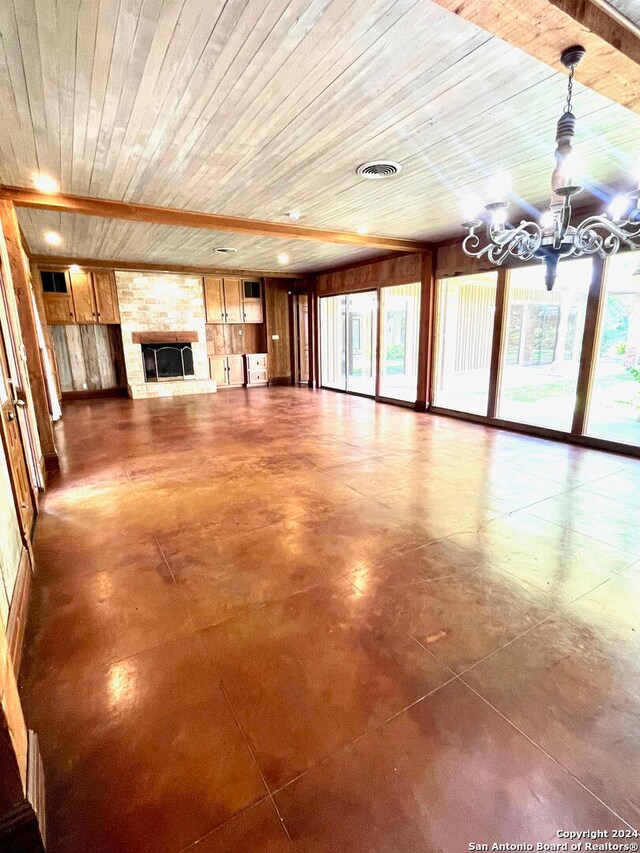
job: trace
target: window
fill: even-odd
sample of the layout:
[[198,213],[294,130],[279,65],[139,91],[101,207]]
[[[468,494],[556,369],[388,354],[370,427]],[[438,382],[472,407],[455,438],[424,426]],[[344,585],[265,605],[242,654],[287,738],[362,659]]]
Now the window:
[[507,297],[506,322],[498,412],[499,418],[567,431],[571,429],[576,399],[576,390],[588,292],[592,273],[592,260],[561,261],[558,270],[558,278],[551,293],[545,289],[541,265],[516,269],[510,272]]
[[43,291],[47,293],[67,293],[67,287],[66,276],[64,272],[58,272],[41,270],[41,278]]
[[496,272],[463,276],[443,280],[439,283],[436,340],[436,366],[434,392],[434,405],[461,411],[486,415],[487,411],[497,278]]
[[261,286],[259,281],[255,281],[243,280],[244,290],[244,297],[248,299],[259,299],[261,296]]
[[420,283],[397,286],[389,286],[381,288],[381,337],[380,360],[380,395],[387,398],[411,402],[415,402],[417,395],[417,375],[419,340],[420,302]]
[[640,252],[622,254],[611,258],[607,266],[603,288],[598,335],[596,346],[595,366],[588,412],[587,435],[640,446]]

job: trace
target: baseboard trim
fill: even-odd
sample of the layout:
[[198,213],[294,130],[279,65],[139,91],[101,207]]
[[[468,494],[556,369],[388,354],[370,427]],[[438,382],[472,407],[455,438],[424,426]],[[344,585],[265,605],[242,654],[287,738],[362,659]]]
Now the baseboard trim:
[[120,397],[124,397],[128,396],[127,389],[123,388],[115,388],[75,391],[63,391],[61,397],[63,403],[67,401],[99,398]]
[[32,806],[27,799],[24,799],[0,816],[0,849],[5,853],[46,853],[36,813]]
[[51,454],[44,454],[44,464],[45,472],[49,472],[52,473],[60,470],[59,458],[57,453]]
[[291,377],[277,377],[273,378],[269,377],[269,385],[276,386],[291,386],[294,384]]
[[26,624],[29,598],[31,585],[31,562],[27,549],[23,547],[7,623],[7,641],[10,655],[15,673],[17,678],[19,671]]
[[29,729],[28,734],[27,773],[27,797],[35,813],[39,827],[43,846],[46,844],[45,789],[45,782],[43,765],[40,752],[38,735],[34,731]]

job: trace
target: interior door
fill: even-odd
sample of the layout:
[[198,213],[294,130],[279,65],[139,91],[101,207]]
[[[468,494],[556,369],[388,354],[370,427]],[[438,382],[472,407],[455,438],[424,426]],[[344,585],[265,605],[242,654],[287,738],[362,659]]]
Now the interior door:
[[221,277],[209,276],[204,276],[205,303],[206,319],[208,323],[221,323],[225,321],[225,314],[223,288],[223,280]]
[[298,345],[298,382],[308,382],[309,378],[309,353],[308,300],[307,294],[300,294],[297,298],[297,323]]
[[243,310],[242,281],[238,278],[228,278],[224,277],[225,316],[226,322],[233,323],[243,323]]
[[74,272],[70,273],[71,285],[76,321],[79,324],[91,324],[97,322],[97,313],[94,298],[93,286],[91,275],[85,272]]
[[35,513],[35,507],[27,467],[26,457],[18,417],[18,409],[26,404],[19,396],[15,380],[11,377],[4,334],[0,332],[0,411],[2,441],[8,462],[12,489],[18,518],[24,543],[30,550],[31,534]]
[[97,316],[98,322],[102,324],[116,324],[120,322],[119,310],[117,299],[117,293],[113,274],[109,271],[96,271],[92,273],[95,293]]

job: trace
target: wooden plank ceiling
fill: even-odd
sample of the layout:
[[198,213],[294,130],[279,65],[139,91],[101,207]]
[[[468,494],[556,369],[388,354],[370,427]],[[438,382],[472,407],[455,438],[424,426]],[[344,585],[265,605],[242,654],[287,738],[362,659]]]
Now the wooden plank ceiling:
[[[431,241],[457,234],[461,199],[471,193],[484,197],[492,174],[509,169],[517,195],[535,204],[546,201],[555,125],[565,94],[566,77],[428,0],[97,0],[82,4],[52,0],[8,0],[0,5],[0,90],[4,113],[0,128],[0,182],[27,187],[37,171],[57,177],[64,192],[285,222],[288,210],[300,209],[302,225],[352,231],[364,225],[371,233]],[[304,272],[367,257],[377,252],[345,246],[196,231],[23,209],[19,219],[32,253],[223,266],[213,247],[230,244],[238,249],[229,266],[277,270],[277,254],[287,252],[291,267]],[[588,169],[588,184],[601,196],[607,183],[624,181],[640,149],[640,116],[577,84],[575,98],[580,153]],[[397,179],[365,182],[354,174],[359,162],[381,158],[397,159],[404,167]],[[47,229],[61,230],[64,244],[52,251],[42,238]]]
[[639,0],[608,0],[608,4],[617,10],[622,15],[636,26],[640,28],[640,4]]

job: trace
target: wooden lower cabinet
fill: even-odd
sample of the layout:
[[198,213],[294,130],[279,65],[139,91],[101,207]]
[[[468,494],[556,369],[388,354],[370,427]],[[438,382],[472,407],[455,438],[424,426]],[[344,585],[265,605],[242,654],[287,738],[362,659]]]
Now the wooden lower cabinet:
[[244,355],[209,355],[209,361],[211,378],[215,379],[219,388],[230,387],[268,385],[267,366],[267,354],[246,354]]
[[246,368],[246,384],[249,386],[264,385],[268,384],[267,361],[267,353],[260,353],[258,354],[245,354]]
[[242,355],[229,355],[225,356],[209,356],[211,378],[215,379],[219,388],[226,387],[236,387],[244,385],[244,363]]

